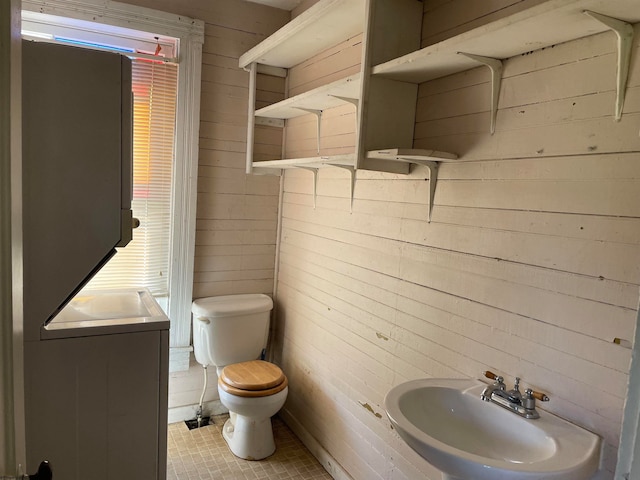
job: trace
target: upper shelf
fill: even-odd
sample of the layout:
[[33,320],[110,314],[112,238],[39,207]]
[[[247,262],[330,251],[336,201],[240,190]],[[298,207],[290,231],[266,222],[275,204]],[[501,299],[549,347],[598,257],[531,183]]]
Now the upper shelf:
[[420,83],[477,67],[477,62],[457,53],[461,52],[499,59],[504,59],[549,46],[607,31],[607,27],[585,14],[585,10],[594,12],[631,23],[640,22],[640,2],[636,0],[550,0],[541,4],[494,22],[488,24],[374,67],[372,73],[397,80]]
[[324,110],[342,105],[349,100],[356,101],[360,99],[361,74],[358,73],[293,97],[291,97],[279,102],[260,109],[255,112],[255,116],[282,119],[288,119],[310,113],[305,110]]
[[305,11],[273,34],[240,57],[239,62],[240,68],[244,68],[253,62],[284,68],[290,68],[338,43],[362,32],[364,27],[365,9],[365,0],[321,0]]

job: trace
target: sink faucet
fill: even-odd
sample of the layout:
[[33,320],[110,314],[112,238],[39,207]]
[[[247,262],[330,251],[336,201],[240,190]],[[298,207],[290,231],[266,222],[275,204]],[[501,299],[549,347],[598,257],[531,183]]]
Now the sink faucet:
[[510,390],[506,390],[503,377],[497,375],[489,371],[483,373],[488,378],[494,380],[493,384],[487,386],[481,393],[481,400],[496,403],[502,407],[528,419],[536,419],[540,417],[535,407],[535,403],[536,399],[543,401],[549,401],[549,397],[545,394],[540,392],[536,392],[530,389],[526,389],[523,396],[519,389],[520,378],[516,377],[514,388]]

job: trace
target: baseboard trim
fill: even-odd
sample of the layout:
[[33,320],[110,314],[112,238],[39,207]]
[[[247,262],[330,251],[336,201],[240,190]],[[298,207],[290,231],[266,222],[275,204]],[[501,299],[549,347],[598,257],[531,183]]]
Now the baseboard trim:
[[[169,408],[168,411],[168,422],[169,424],[182,422],[188,420],[194,419],[196,416],[196,412],[198,408],[197,404],[191,405]],[[203,416],[207,416],[218,415],[228,413],[228,409],[222,405],[222,403],[218,400],[203,402]]]
[[332,477],[335,480],[355,480],[347,472],[331,455],[308,431],[286,408],[282,408],[278,414],[279,416],[309,450],[312,454]]
[[190,355],[193,350],[193,346],[187,346],[185,347],[171,347],[169,353],[169,372],[172,373],[176,372],[189,371]]

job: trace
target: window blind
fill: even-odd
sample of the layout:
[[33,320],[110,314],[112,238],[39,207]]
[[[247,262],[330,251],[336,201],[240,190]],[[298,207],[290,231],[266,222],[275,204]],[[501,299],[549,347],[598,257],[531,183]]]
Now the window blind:
[[141,59],[133,59],[132,66],[134,105],[133,142],[133,199],[132,203],[133,217],[140,219],[140,226],[133,231],[133,239],[126,247],[118,249],[117,253],[96,275],[85,288],[92,289],[148,287],[154,296],[167,296],[169,283],[172,172],[174,160],[175,123],[177,88],[177,65],[169,64]]

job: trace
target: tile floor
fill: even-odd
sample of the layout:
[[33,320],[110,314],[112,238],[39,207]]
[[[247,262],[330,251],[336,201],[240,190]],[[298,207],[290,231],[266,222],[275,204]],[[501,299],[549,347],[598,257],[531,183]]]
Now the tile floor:
[[272,419],[276,448],[275,454],[268,458],[260,461],[248,461],[235,457],[230,451],[221,434],[222,426],[228,415],[212,416],[212,425],[191,430],[182,422],[169,425],[168,433],[168,480],[268,480],[272,479],[285,480],[289,479],[312,480],[332,480],[330,476],[286,425],[277,416]]

